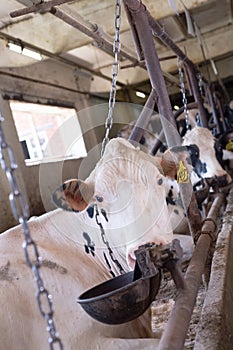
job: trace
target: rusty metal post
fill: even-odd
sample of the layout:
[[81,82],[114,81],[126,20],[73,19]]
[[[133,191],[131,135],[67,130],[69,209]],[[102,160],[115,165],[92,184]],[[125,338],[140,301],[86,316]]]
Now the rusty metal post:
[[158,350],[183,350],[185,340],[192,314],[200,284],[210,246],[212,240],[211,237],[215,235],[216,227],[215,221],[216,222],[218,217],[219,211],[225,197],[224,193],[218,193],[211,207],[207,218],[204,223],[201,231],[202,233],[199,238],[194,252],[185,275],[185,289],[180,289],[174,305],[160,341]]
[[160,115],[162,116],[161,121],[169,148],[170,147],[180,144],[180,139],[179,135],[177,131],[176,124],[173,115],[171,104],[168,95],[164,79],[162,73],[158,57],[155,49],[151,30],[149,26],[146,10],[145,6],[141,2],[137,0],[123,0],[125,6],[130,13],[129,23],[133,30],[137,32],[137,37],[140,43],[141,48],[142,48],[149,77],[151,82],[152,88],[156,91],[158,98],[157,103]]
[[[133,29],[137,38],[135,45],[139,43],[142,50],[151,84],[157,95],[157,104],[160,115],[160,118],[168,147],[178,146],[181,145],[181,139],[179,134],[177,128],[168,94],[162,72],[159,60],[155,48],[151,29],[149,25],[147,11],[144,5],[138,0],[123,0],[124,6],[127,8],[129,24]],[[187,213],[189,228],[194,239],[197,231],[201,228],[201,217],[193,192],[192,186],[190,182],[179,184],[181,197],[185,212]]]

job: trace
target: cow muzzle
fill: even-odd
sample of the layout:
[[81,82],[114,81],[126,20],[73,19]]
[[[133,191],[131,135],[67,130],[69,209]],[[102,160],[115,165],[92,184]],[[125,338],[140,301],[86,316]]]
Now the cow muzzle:
[[209,185],[212,186],[224,187],[228,185],[231,181],[229,178],[230,178],[230,176],[226,174],[225,175],[219,176],[215,176],[211,178],[207,179]]

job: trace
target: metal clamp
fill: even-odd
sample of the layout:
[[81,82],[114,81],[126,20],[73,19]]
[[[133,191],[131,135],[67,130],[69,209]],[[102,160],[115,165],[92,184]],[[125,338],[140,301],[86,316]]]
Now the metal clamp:
[[159,269],[166,269],[170,272],[175,283],[177,288],[184,288],[184,281],[179,264],[183,254],[182,248],[178,239],[174,239],[170,244],[164,245],[157,245],[153,243],[148,243],[139,247],[135,252],[137,266],[140,270],[143,278],[149,278],[155,276],[158,272]]

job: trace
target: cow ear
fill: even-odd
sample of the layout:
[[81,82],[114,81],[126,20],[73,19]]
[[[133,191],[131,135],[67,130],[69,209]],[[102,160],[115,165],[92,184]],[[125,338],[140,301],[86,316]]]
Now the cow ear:
[[77,212],[82,211],[86,209],[94,194],[94,186],[91,184],[87,184],[81,180],[74,179],[66,181],[63,185],[56,189],[53,194],[52,197],[54,204],[58,207],[68,211],[73,211]]
[[178,165],[178,160],[175,154],[168,149],[168,150],[165,151],[162,156],[161,163],[160,162],[162,169],[164,175],[169,177],[173,179],[177,178],[176,177]]

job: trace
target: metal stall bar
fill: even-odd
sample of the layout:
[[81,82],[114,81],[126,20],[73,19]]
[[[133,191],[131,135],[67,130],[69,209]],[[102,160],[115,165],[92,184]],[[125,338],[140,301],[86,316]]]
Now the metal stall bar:
[[[95,40],[98,44],[98,48],[106,52],[113,54],[112,45],[113,40],[111,36],[106,33],[96,24],[89,21],[85,19],[81,16],[74,10],[64,5],[63,8],[58,10],[56,6],[64,4],[72,0],[53,0],[45,3],[42,3],[31,6],[31,7],[13,11],[10,14],[11,17],[17,17],[33,12],[41,12],[50,11],[56,16],[60,18],[67,23],[78,29],[82,32]],[[123,57],[131,61],[135,66],[139,66],[144,69],[146,69],[144,62],[140,62],[129,49],[124,47],[124,45],[121,45],[121,50],[118,57]],[[179,85],[179,80],[173,76],[168,73],[162,72],[167,81],[171,82],[172,84]],[[105,76],[99,72],[92,73],[96,75],[102,75],[105,79]],[[67,14],[63,9],[68,12]],[[118,82],[116,83],[120,86]]]
[[143,108],[131,133],[129,137],[129,141],[134,141],[139,143],[143,135],[144,130],[146,129],[150,121],[152,114],[153,113],[155,104],[157,100],[157,96],[156,91],[152,89],[147,101]]
[[[76,11],[71,10],[68,6],[63,6],[62,9],[56,7],[52,7],[50,11],[51,13],[68,24],[79,30],[83,33],[87,35],[96,41],[98,45],[98,47],[111,54],[113,54],[113,50],[112,37],[104,32],[102,28],[95,23],[91,23],[90,21],[85,19]],[[121,44],[121,49],[119,53],[119,58],[123,57],[138,65],[137,59],[132,52],[131,54],[130,50]]]
[[188,59],[188,58],[183,52],[172,40],[165,32],[161,27],[147,11],[148,20],[151,28],[154,35],[160,39],[164,44],[175,52],[179,58],[179,59],[183,61],[187,68],[187,69],[189,76],[189,80],[191,84],[193,93],[195,99],[198,104],[198,108],[200,112],[201,121],[203,126],[204,127],[208,127],[206,113],[204,108],[203,105],[199,90],[197,81],[196,76],[197,71],[195,66],[192,61]]
[[210,105],[212,112],[213,116],[213,120],[215,124],[217,134],[220,134],[222,131],[222,129],[219,118],[218,118],[215,104],[211,90],[209,84],[205,84],[206,93],[208,98],[208,101]]
[[[164,132],[162,129],[158,136],[158,138],[155,143],[151,151],[151,154],[154,155],[155,155],[160,147],[164,141]],[[179,110],[174,113],[174,115],[175,121],[184,111],[185,107],[184,106],[179,109]],[[198,108],[198,104],[195,102],[194,102],[187,104],[187,106],[188,110]]]
[[[181,144],[181,140],[177,130],[176,123],[173,114],[172,109],[159,61],[155,48],[145,6],[139,0],[123,0],[127,13],[129,23],[137,32],[137,36],[138,40],[135,44],[139,41],[142,50],[152,87],[156,91],[157,97],[157,105],[159,110],[161,122],[167,143],[169,147],[177,146]],[[187,183],[183,183],[179,184],[180,192],[184,208],[187,214],[190,232],[195,240],[196,233],[201,227],[201,218],[192,188],[191,182]]]
[[66,3],[73,1],[71,0],[50,0],[52,1],[43,2],[36,4],[33,5],[29,7],[17,10],[11,12],[10,15],[13,18],[18,17],[23,15],[28,14],[35,12],[41,12],[50,11],[51,7],[60,5]]
[[180,289],[174,305],[163,333],[160,341],[158,350],[183,350],[185,340],[192,314],[200,284],[212,238],[212,236],[215,236],[216,227],[215,223],[217,220],[220,208],[226,196],[222,193],[218,193],[211,207],[202,229],[200,237],[197,242],[196,248],[194,252],[185,275],[185,285],[184,289]]
[[[59,18],[68,24],[79,30],[83,33],[95,40],[98,45],[98,48],[112,55],[113,53],[112,41],[113,41],[112,37],[106,33],[105,33],[103,29],[95,23],[92,23],[91,21],[84,18],[76,11],[65,5],[61,7],[63,8],[52,7],[50,12],[58,18]],[[119,53],[119,58],[127,59],[132,63],[134,67],[139,66],[143,69],[146,69],[145,63],[143,61],[143,57],[136,58],[135,53],[128,48],[126,48],[121,42],[121,49]],[[164,77],[170,82],[174,84],[178,85],[179,83],[178,79],[168,73],[163,72]],[[137,40],[135,36],[134,40]]]
[[218,92],[213,92],[213,97],[216,105],[219,112],[220,118],[222,124],[223,132],[227,131],[227,128],[224,116],[224,112],[222,103],[220,95]]
[[180,138],[177,132],[177,129],[172,110],[165,83],[156,51],[155,50],[152,34],[149,25],[145,7],[140,1],[136,0],[123,0],[127,13],[130,26],[131,28],[133,25],[133,30],[137,32],[137,36],[140,43],[140,46],[143,51],[143,56],[145,57],[145,61],[149,77],[151,82],[152,88],[156,91],[158,98],[157,103],[166,139],[169,147],[180,145]]

